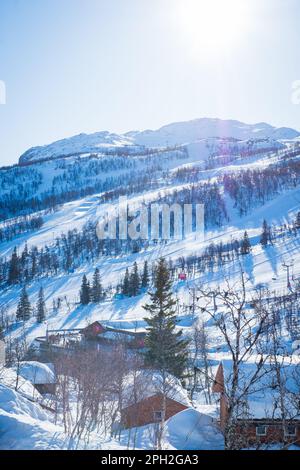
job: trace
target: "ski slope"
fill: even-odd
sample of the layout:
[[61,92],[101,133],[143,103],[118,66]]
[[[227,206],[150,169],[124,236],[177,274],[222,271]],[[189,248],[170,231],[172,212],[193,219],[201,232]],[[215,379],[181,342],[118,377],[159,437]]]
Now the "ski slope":
[[[79,291],[83,274],[91,278],[95,268],[99,267],[105,287],[114,286],[121,281],[127,267],[131,267],[136,260],[140,269],[146,259],[150,264],[162,256],[175,260],[182,256],[199,254],[211,243],[227,242],[234,238],[241,238],[247,229],[252,246],[252,253],[242,258],[242,265],[248,279],[249,294],[259,284],[264,284],[272,290],[283,291],[286,287],[286,273],[281,264],[286,258],[294,260],[294,279],[300,276],[296,266],[300,266],[300,255],[299,250],[300,236],[294,237],[263,249],[259,242],[262,222],[265,218],[270,223],[279,224],[292,222],[299,210],[300,196],[300,187],[280,194],[262,206],[256,208],[246,216],[240,218],[227,195],[226,202],[230,217],[229,222],[221,228],[206,233],[202,242],[193,233],[183,240],[171,241],[166,245],[154,245],[150,243],[149,248],[136,254],[125,255],[114,258],[103,257],[92,263],[89,259],[74,272],[34,281],[26,287],[32,304],[36,302],[39,289],[43,285],[48,312],[47,322],[40,325],[35,323],[34,319],[30,320],[24,325],[16,325],[12,333],[13,337],[26,334],[31,342],[35,337],[44,335],[47,329],[76,328],[85,326],[91,322],[97,320],[131,329],[141,328],[145,327],[143,306],[148,298],[146,293],[133,298],[109,299],[97,305],[79,306]],[[0,256],[9,257],[15,245],[21,251],[25,245],[41,247],[50,246],[54,243],[56,237],[75,227],[79,232],[87,222],[100,216],[107,206],[99,204],[100,194],[64,204],[58,211],[44,216],[44,225],[37,231],[21,235],[10,242],[0,244]],[[227,276],[234,282],[240,277],[240,267],[238,263],[228,263],[220,270],[196,276],[185,283],[175,282],[174,291],[179,307],[178,313],[180,321],[179,325],[188,331],[194,321],[179,306],[189,302],[189,289],[194,285],[221,285]],[[275,162],[278,157],[270,155],[262,158],[257,157],[233,165],[203,172],[200,181],[211,181],[220,174],[248,168],[265,167]],[[0,308],[4,306],[7,316],[14,316],[22,286],[13,286],[5,289],[0,293]],[[129,202],[137,204],[143,201],[153,201],[157,196],[157,190],[131,196]],[[160,193],[179,190],[189,184],[161,186]],[[56,315],[52,311],[52,301],[59,297],[63,300],[61,310]],[[114,209],[115,204],[110,207]]]

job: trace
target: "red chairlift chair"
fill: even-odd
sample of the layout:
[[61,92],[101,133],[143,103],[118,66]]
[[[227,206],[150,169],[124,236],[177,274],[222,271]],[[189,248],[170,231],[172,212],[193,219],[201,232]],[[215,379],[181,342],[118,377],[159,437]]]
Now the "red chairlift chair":
[[187,276],[185,272],[181,272],[178,276],[178,279],[182,281],[185,281],[187,278]]

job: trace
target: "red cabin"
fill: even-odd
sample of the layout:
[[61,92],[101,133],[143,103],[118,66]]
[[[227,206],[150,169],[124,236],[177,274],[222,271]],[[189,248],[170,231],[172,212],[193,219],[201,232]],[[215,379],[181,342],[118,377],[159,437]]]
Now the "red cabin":
[[86,337],[92,338],[90,337],[95,337],[105,331],[105,328],[97,321],[96,321],[85,328],[81,330],[81,334],[82,334]]

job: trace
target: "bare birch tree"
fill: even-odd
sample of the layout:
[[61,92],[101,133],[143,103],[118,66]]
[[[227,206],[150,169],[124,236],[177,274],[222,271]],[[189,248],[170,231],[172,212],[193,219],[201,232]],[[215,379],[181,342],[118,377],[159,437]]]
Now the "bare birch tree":
[[[236,421],[241,405],[246,399],[255,384],[265,372],[264,366],[266,359],[261,340],[268,314],[262,302],[255,303],[256,307],[250,311],[248,304],[246,282],[244,273],[241,269],[239,281],[232,285],[226,278],[225,283],[225,288],[206,289],[200,288],[199,292],[203,301],[202,312],[208,314],[219,331],[228,350],[232,365],[230,376],[227,380],[225,393],[227,402],[227,417],[224,432],[226,449],[232,449],[241,448],[241,443],[237,441],[236,429]],[[255,367],[250,376],[241,381],[241,370],[243,363],[252,358],[255,353],[256,358]]]

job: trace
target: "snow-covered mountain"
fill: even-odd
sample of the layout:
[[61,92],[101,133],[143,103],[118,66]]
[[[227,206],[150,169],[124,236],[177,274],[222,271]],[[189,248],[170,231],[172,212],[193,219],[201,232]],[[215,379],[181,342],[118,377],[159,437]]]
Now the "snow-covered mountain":
[[150,130],[134,133],[130,133],[131,138],[135,141],[136,144],[148,146],[155,146],[181,144],[193,142],[211,137],[232,138],[242,140],[266,138],[276,139],[292,139],[298,137],[300,133],[294,129],[284,128],[276,128],[266,123],[247,124],[234,120],[226,120],[218,119],[203,118],[185,122],[180,122],[167,125],[155,131]]
[[72,137],[60,140],[49,145],[33,147],[24,153],[20,158],[20,163],[67,156],[85,153],[90,153],[103,151],[108,149],[121,148],[130,145],[132,146],[132,140],[124,136],[103,131],[104,132],[97,132],[89,135],[82,133]]
[[226,120],[206,118],[202,118],[190,121],[174,123],[164,126],[157,130],[131,131],[125,134],[116,134],[105,131],[91,134],[81,134],[55,142],[49,145],[34,147],[25,152],[20,158],[20,163],[47,159],[86,153],[97,153],[101,151],[112,151],[115,149],[125,149],[128,151],[135,151],[139,147],[163,147],[188,144],[214,137],[238,139],[236,140],[263,139],[268,138],[272,140],[289,139],[293,139],[300,136],[299,132],[290,128],[276,128],[266,123],[247,124],[234,120]]

